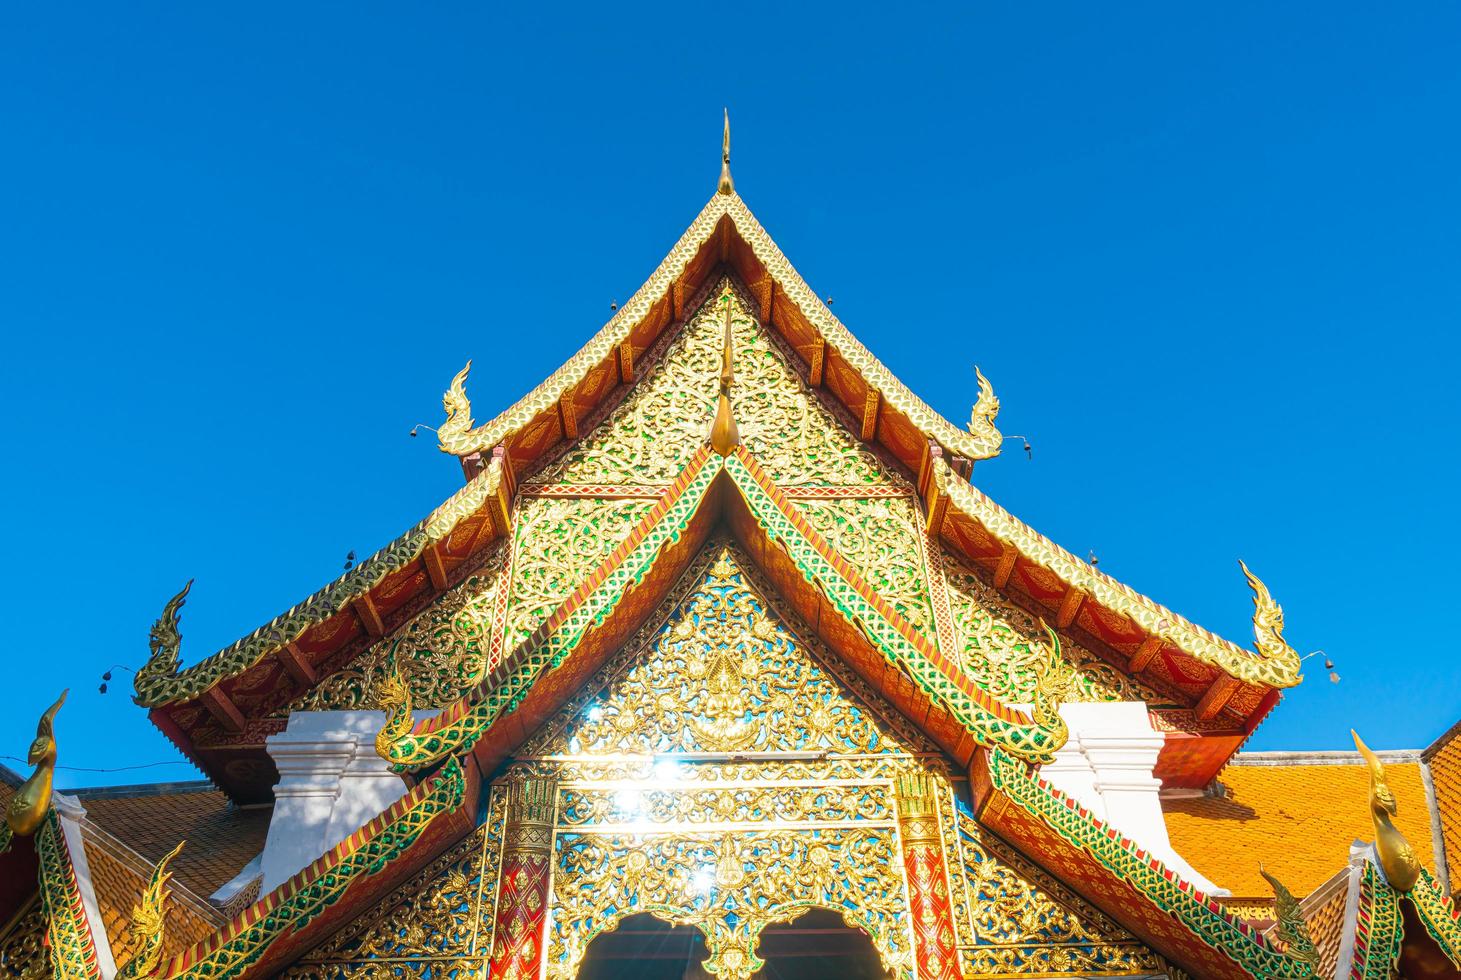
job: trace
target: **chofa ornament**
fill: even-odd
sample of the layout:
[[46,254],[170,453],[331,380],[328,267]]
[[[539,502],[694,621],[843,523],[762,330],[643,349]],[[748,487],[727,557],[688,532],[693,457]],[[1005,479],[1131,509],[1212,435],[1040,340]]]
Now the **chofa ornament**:
[[1390,886],[1398,892],[1407,893],[1414,887],[1421,874],[1421,865],[1413,849],[1401,832],[1394,825],[1392,819],[1398,812],[1395,798],[1385,779],[1384,767],[1378,757],[1352,729],[1355,745],[1368,764],[1370,775],[1369,804],[1375,831],[1375,848],[1380,866]]
[[179,615],[194,582],[191,578],[181,590],[167,601],[160,616],[151,628],[149,638],[150,653],[147,662],[134,674],[134,688],[140,695],[151,679],[176,676],[179,670],[181,638],[179,628]]
[[27,762],[36,767],[31,776],[19,787],[7,806],[6,815],[6,836],[29,837],[40,827],[50,809],[57,752],[57,746],[53,731],[54,718],[65,701],[68,691],[63,691],[60,696],[41,717],[38,724],[36,737],[29,750]]

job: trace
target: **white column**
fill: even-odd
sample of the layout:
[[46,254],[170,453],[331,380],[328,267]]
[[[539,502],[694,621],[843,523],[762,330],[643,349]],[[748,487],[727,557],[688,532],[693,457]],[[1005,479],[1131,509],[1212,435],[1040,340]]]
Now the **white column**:
[[1059,710],[1070,731],[1070,738],[1053,763],[1042,768],[1041,775],[1186,880],[1211,895],[1230,895],[1198,872],[1172,848],[1159,798],[1161,781],[1153,775],[1165,738],[1151,727],[1148,711],[1143,702],[1062,703]]
[[374,737],[385,722],[385,713],[377,711],[293,712],[285,731],[269,738],[265,744],[279,771],[281,779],[274,789],[275,804],[260,865],[263,873],[262,893],[274,889],[388,807],[405,792],[405,784],[374,751]]

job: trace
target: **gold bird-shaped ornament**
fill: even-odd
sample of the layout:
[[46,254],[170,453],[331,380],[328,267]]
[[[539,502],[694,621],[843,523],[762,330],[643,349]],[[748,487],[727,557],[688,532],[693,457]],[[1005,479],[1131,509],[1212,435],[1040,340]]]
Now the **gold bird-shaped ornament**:
[[54,718],[64,703],[68,692],[64,690],[54,704],[41,716],[37,728],[37,735],[30,748],[27,762],[36,767],[33,773],[18,789],[9,802],[6,813],[6,825],[13,835],[19,837],[31,836],[42,824],[51,806],[57,746],[53,731]]
[[1397,813],[1396,800],[1385,779],[1384,768],[1378,757],[1352,729],[1355,745],[1368,764],[1370,773],[1369,803],[1376,834],[1375,846],[1381,869],[1392,888],[1401,893],[1410,892],[1421,874],[1421,865],[1412,847],[1391,820]]

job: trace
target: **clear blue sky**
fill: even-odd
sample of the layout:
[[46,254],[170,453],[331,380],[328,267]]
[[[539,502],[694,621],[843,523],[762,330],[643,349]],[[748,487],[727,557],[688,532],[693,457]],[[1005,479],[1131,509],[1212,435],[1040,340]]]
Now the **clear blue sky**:
[[[170,593],[197,576],[183,619],[184,662],[192,663],[269,619],[405,529],[461,483],[457,465],[407,428],[440,420],[439,393],[469,355],[478,418],[492,416],[555,369],[642,281],[715,189],[722,105],[732,109],[737,189],[809,281],[901,379],[952,420],[967,418],[977,361],[1002,396],[1001,427],[1036,444],[976,468],[976,483],[1053,539],[1198,622],[1246,645],[1251,605],[1235,559],[1244,556],[1284,604],[1294,646],[1329,651],[1344,678],[1336,687],[1315,667],[1249,744],[1256,749],[1346,748],[1351,724],[1379,747],[1423,747],[1461,715],[1461,659],[1454,654],[1458,421],[1452,377],[1461,358],[1461,13],[1454,4],[1077,5],[940,8],[681,3],[641,15],[620,4],[515,12],[488,5],[96,5],[11,6],[0,24],[0,395],[7,431],[0,495],[10,534],[0,585],[7,630],[0,754],[23,755],[37,715],[66,684],[73,694],[59,721],[62,764],[103,768],[179,759],[131,700],[125,675],[104,698],[95,688],[108,664],[144,661],[148,627]],[[62,785],[196,777],[186,764],[127,773],[63,773]]]

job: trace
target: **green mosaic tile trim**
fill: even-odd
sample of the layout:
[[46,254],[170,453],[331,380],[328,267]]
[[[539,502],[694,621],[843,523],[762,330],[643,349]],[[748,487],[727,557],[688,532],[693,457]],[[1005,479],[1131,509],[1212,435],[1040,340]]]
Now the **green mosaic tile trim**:
[[163,970],[169,980],[230,980],[243,974],[267,952],[273,943],[285,934],[301,930],[325,910],[335,904],[358,879],[378,873],[413,845],[436,817],[457,810],[465,799],[466,781],[459,760],[453,759],[437,773],[429,792],[334,865],[323,868],[316,876],[304,881],[273,903],[270,896],[263,899],[263,912],[251,921],[225,928],[227,940],[197,953],[189,950]]
[[585,597],[576,592],[555,614],[507,660],[505,674],[489,678],[478,697],[405,735],[391,746],[390,759],[395,772],[419,770],[449,756],[470,750],[497,720],[517,707],[539,677],[563,663],[590,629],[603,624],[630,588],[642,582],[665,546],[678,541],[704,499],[715,476],[721,471],[721,460],[702,450],[688,465],[681,485],[671,487],[669,507],[662,513],[654,509],[643,519],[649,526],[630,533],[628,553],[614,563]]
[[726,469],[739,489],[757,523],[771,540],[783,546],[806,581],[819,589],[844,618],[855,625],[888,662],[909,677],[923,693],[946,709],[981,745],[1002,747],[1019,758],[1034,762],[1049,762],[1060,746],[1057,735],[1034,724],[1022,724],[1003,719],[965,692],[948,673],[940,669],[861,593],[808,538],[806,533],[769,495],[743,461],[733,455],[726,460]]
[[1351,980],[1391,980],[1400,956],[1403,939],[1403,923],[1397,894],[1379,876],[1374,865],[1366,862],[1360,884],[1360,893],[1356,916],[1354,945],[1350,971]]
[[1416,885],[1406,896],[1418,912],[1418,917],[1428,933],[1453,965],[1461,970],[1461,910],[1456,907],[1452,896],[1445,895],[1429,871],[1422,869],[1420,879]]
[[1224,913],[1215,901],[1202,901],[1192,886],[1170,872],[1157,859],[1137,854],[1134,844],[1039,782],[1033,770],[1007,753],[997,750],[990,753],[989,769],[993,786],[1042,822],[1070,844],[1086,852],[1119,879],[1126,882],[1160,910],[1176,919],[1210,947],[1223,953],[1255,977],[1309,980],[1314,976],[1312,965],[1291,959],[1271,947],[1245,923]]
[[39,879],[41,899],[48,926],[48,940],[50,959],[56,980],[100,980],[101,974],[95,946],[59,817],[52,808],[34,838],[39,864]]

